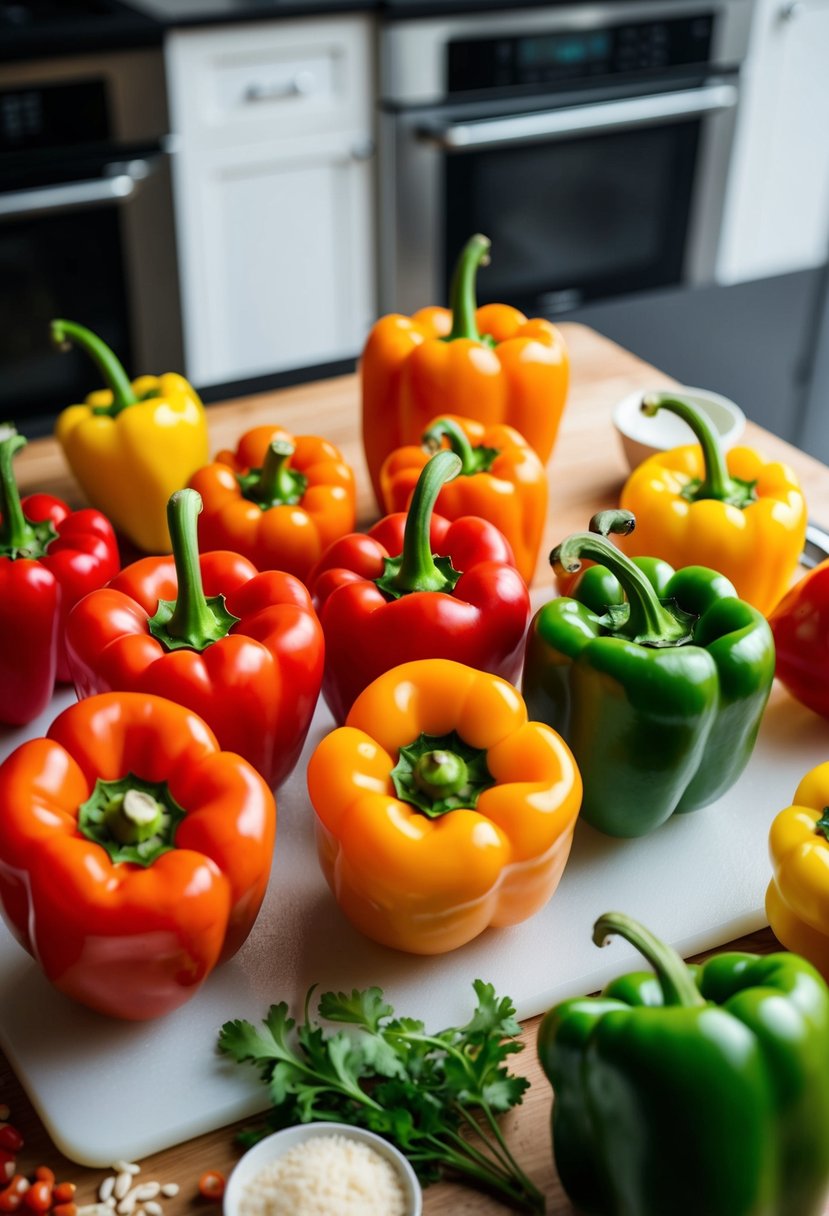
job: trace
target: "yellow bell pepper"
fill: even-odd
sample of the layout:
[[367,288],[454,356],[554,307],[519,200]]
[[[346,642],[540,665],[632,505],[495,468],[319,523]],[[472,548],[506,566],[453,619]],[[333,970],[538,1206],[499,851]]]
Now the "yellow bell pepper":
[[93,358],[109,387],[89,394],[85,403],[70,406],[58,416],[55,431],[69,465],[90,502],[106,514],[114,525],[139,548],[149,553],[170,552],[171,544],[167,523],[167,502],[173,492],[186,486],[191,476],[208,461],[207,421],[200,399],[186,380],[176,373],[140,377],[131,383],[115,354],[91,331],[70,321],[52,321],[52,340],[64,350],[74,343]]
[[427,658],[390,669],[367,687],[355,701],[343,726],[322,739],[308,766],[308,788],[317,819],[318,852],[323,872],[343,911],[365,935],[385,945],[419,954],[443,953],[465,944],[489,926],[513,925],[530,917],[548,901],[557,886],[568,856],[583,789],[572,753],[554,731],[541,723],[529,722],[522,696],[505,680],[449,660]]
[[634,470],[622,490],[620,506],[636,515],[637,528],[619,544],[629,556],[657,556],[677,568],[696,564],[717,570],[733,583],[738,596],[768,616],[789,587],[803,548],[808,510],[795,474],[785,463],[767,462],[754,450],[739,446],[723,454],[717,434],[706,417],[691,402],[665,394],[652,394],[643,400],[642,412],[651,415],[664,408],[687,421],[700,442],[653,455]]
[[829,980],[829,761],[812,769],[799,784],[792,805],[779,813],[771,825],[769,847],[774,875],[766,893],[766,911],[772,931],[783,945],[806,958]]

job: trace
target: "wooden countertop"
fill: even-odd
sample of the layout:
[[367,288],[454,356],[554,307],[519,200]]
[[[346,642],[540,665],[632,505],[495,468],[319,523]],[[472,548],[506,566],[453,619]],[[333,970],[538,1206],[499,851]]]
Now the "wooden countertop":
[[[616,505],[627,470],[610,418],[613,405],[628,393],[670,386],[676,382],[584,326],[566,325],[564,329],[571,353],[573,380],[559,439],[549,469],[551,493],[548,524],[536,574],[537,585],[551,584],[546,554],[568,532],[582,530],[595,510]],[[376,515],[359,440],[359,394],[356,376],[349,376],[246,398],[209,408],[211,450],[234,445],[238,434],[254,425],[277,422],[295,433],[321,433],[337,445],[355,469],[358,485],[358,515],[361,525],[368,525]],[[514,1066],[533,1082],[523,1105],[505,1119],[503,1125],[513,1153],[548,1198],[548,1216],[570,1216],[574,1211],[561,1190],[551,1158],[549,1128],[551,1093],[535,1058],[536,1018],[525,1026],[526,1049]],[[212,1206],[197,1199],[197,1181],[208,1167],[228,1173],[238,1156],[231,1129],[222,1129],[143,1160],[142,1179],[180,1183],[179,1197],[163,1201],[165,1216],[205,1216]],[[65,1161],[53,1147],[4,1057],[0,1053],[0,1101],[11,1106],[11,1119],[27,1140],[18,1162],[23,1173],[41,1163],[52,1165],[60,1179],[78,1183],[78,1204],[93,1203],[105,1171],[88,1170]],[[788,462],[798,471],[814,520],[829,524],[829,470],[814,459],[749,422],[744,441],[776,459]],[[47,488],[76,504],[82,499],[54,441],[46,439],[32,442],[17,459],[16,468],[23,493]],[[424,1216],[505,1213],[505,1206],[465,1187],[444,1183],[425,1190]],[[734,945],[762,953],[778,947],[767,929]]]

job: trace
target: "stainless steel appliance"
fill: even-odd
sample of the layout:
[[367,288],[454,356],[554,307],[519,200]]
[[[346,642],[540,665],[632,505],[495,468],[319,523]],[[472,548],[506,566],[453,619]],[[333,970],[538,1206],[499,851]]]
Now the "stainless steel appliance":
[[480,300],[507,300],[533,315],[554,315],[589,300],[683,282],[698,283],[712,280],[739,94],[739,69],[747,48],[753,0],[617,0],[490,13],[404,19],[406,0],[398,0],[399,19],[386,23],[381,38],[381,302],[384,311],[409,311],[446,296],[452,261],[470,233],[482,230],[493,240],[492,265],[479,279]]
[[132,371],[157,372],[182,366],[182,343],[171,190],[165,138],[168,127],[163,61],[160,47],[0,65],[0,418],[12,418],[28,434],[46,429],[55,413],[100,383],[100,377],[81,353],[58,355],[49,346],[49,320],[57,315],[72,318],[99,332]]

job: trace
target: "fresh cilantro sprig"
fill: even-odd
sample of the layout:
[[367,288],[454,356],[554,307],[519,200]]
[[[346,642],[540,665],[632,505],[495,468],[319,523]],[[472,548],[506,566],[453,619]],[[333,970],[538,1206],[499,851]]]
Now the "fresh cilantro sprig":
[[[272,1006],[259,1029],[243,1019],[226,1023],[219,1034],[219,1048],[235,1060],[257,1066],[272,1098],[269,1129],[316,1121],[340,1122],[367,1128],[390,1140],[406,1154],[424,1183],[434,1182],[447,1170],[493,1192],[519,1211],[544,1213],[545,1198],[518,1165],[504,1140],[496,1116],[521,1103],[529,1081],[508,1071],[509,1058],[524,1048],[515,1038],[521,1033],[510,998],[497,998],[493,986],[476,979],[474,986],[477,1002],[471,1019],[464,1025],[429,1034],[422,1021],[397,1017],[379,987],[320,995],[317,1017],[349,1030],[325,1029],[309,1016],[314,988],[307,995],[302,1023],[297,1024],[284,1001]],[[266,1134],[267,1129],[243,1135],[248,1144]]]

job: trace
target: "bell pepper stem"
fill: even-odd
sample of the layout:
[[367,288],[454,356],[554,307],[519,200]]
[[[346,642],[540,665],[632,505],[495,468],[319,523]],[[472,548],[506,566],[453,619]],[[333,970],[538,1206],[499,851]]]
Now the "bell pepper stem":
[[616,631],[642,645],[668,646],[688,639],[687,623],[679,621],[659,600],[654,588],[640,568],[607,539],[608,533],[627,535],[635,528],[635,518],[631,512],[623,510],[607,510],[594,516],[590,524],[590,532],[570,535],[550,553],[550,564],[569,574],[577,572],[581,566],[581,559],[587,558],[605,567],[615,576],[626,596],[629,612],[626,622]]
[[476,314],[477,307],[475,285],[478,268],[488,262],[488,255],[491,243],[487,237],[481,234],[475,234],[467,242],[460,254],[454,270],[450,290],[450,305],[452,313],[452,329],[445,339],[449,342],[463,337],[480,343],[481,337],[477,327]]
[[197,539],[197,518],[202,509],[202,500],[197,491],[187,488],[174,493],[168,501],[167,516],[177,579],[177,597],[175,601],[160,600],[156,614],[147,621],[149,630],[168,650],[187,648],[200,651],[226,636],[239,619],[227,610],[223,594],[206,599],[203,587]]
[[428,796],[437,799],[457,793],[467,785],[469,780],[468,768],[464,759],[455,752],[439,749],[423,753],[416,763],[413,772],[414,782],[421,791]]
[[54,344],[61,349],[66,349],[75,344],[93,359],[113,397],[112,407],[105,412],[115,416],[138,401],[123,365],[114,353],[99,337],[86,327],[64,319],[56,319],[51,322],[51,335]]
[[19,491],[13,471],[13,458],[27,443],[27,439],[9,427],[8,432],[0,441],[0,511],[2,518],[0,525],[0,553],[14,554],[24,551],[34,543],[35,531],[27,521],[23,512]]
[[[430,528],[434,507],[442,486],[460,473],[461,459],[451,451],[443,450],[434,455],[422,469],[412,497],[405,526],[403,546],[398,565],[388,580],[388,588],[392,593],[402,594],[418,591],[445,591],[455,585],[445,569],[441,570],[431,551]],[[396,566],[395,558],[390,561]],[[440,560],[445,567],[445,559]]]
[[616,935],[621,936],[635,947],[652,966],[662,989],[665,1004],[669,1006],[700,1007],[706,1004],[683,960],[675,950],[633,919],[621,913],[609,912],[599,917],[594,925],[593,940],[597,946],[604,946],[609,936]]
[[423,434],[422,441],[429,449],[436,451],[440,449],[440,442],[443,436],[449,439],[450,449],[461,459],[461,467],[458,476],[468,476],[476,472],[475,465],[474,450],[463,430],[454,422],[450,419],[439,419]]
[[301,502],[308,483],[307,477],[289,466],[289,462],[295,451],[294,445],[287,440],[274,439],[268,446],[261,469],[237,475],[244,497],[257,504],[263,511],[279,505],[291,505]]
[[693,494],[694,500],[707,499],[730,501],[739,487],[729,475],[719,437],[708,417],[691,401],[665,393],[652,393],[644,397],[641,406],[642,413],[649,417],[655,416],[660,410],[665,410],[682,419],[692,430],[702,450],[704,466],[704,478]]

